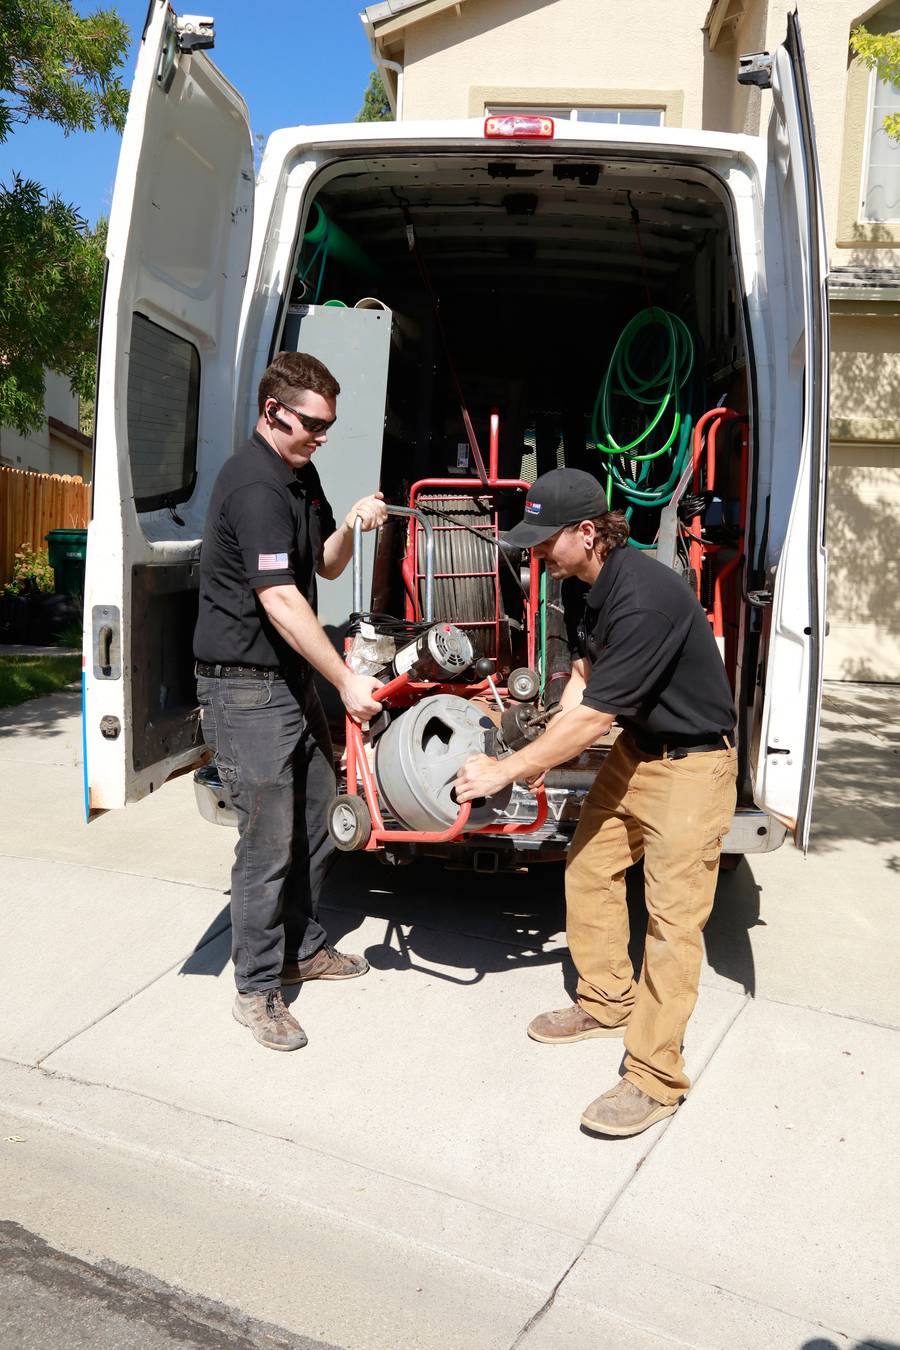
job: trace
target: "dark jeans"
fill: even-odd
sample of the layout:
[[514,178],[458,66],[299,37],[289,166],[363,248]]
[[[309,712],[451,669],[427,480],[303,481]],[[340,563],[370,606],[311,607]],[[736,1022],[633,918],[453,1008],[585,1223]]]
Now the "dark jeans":
[[221,779],[230,791],[239,826],[231,888],[232,951],[237,989],[244,994],[279,988],[283,961],[308,959],[325,943],[326,933],[317,920],[319,896],[334,848],[327,830],[326,811],[335,791],[333,755],[327,723],[311,678],[299,680],[240,678],[199,678],[196,682],[204,737],[214,754]]

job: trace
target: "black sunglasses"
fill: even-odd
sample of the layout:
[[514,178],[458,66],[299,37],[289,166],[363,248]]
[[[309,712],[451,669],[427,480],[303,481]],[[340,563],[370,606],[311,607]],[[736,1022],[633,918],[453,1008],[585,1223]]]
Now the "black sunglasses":
[[276,400],[277,404],[294,414],[298,419],[305,430],[311,434],[319,434],[328,430],[334,425],[337,419],[323,419],[311,417],[280,400]]

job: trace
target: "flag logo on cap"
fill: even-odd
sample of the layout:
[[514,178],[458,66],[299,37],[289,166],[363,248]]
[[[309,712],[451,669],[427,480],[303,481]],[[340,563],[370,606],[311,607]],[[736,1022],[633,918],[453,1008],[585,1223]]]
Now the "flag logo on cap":
[[526,501],[525,508],[525,513],[529,515],[539,515],[541,510],[541,504],[533,501]]

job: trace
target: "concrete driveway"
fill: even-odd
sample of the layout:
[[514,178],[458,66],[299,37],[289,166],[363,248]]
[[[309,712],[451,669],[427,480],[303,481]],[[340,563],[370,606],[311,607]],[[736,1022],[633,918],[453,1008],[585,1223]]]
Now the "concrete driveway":
[[[612,1040],[549,1048],[527,1040],[524,1026],[537,1011],[563,1004],[573,976],[565,956],[560,872],[497,880],[430,866],[392,870],[358,858],[343,859],[330,882],[326,920],[339,946],[366,953],[374,969],[364,980],[305,987],[294,1008],[311,1039],[304,1052],[281,1056],[264,1051],[231,1018],[227,884],[233,835],[198,818],[189,779],[177,780],[137,807],[82,824],[78,695],[68,693],[0,714],[0,852],[3,856],[3,1017],[0,1021],[0,1215],[103,1270],[129,1268],[292,1333],[354,1350],[414,1348],[654,1350],[671,1344],[720,1350],[805,1350],[900,1345],[900,1179],[895,1138],[900,1102],[900,989],[897,934],[900,905],[900,687],[830,685],[826,698],[813,849],[806,861],[790,846],[721,877],[686,1056],[696,1086],[678,1114],[634,1140],[607,1141],[579,1132],[580,1110],[616,1079],[622,1046]],[[639,952],[639,879],[635,878],[635,949]]]

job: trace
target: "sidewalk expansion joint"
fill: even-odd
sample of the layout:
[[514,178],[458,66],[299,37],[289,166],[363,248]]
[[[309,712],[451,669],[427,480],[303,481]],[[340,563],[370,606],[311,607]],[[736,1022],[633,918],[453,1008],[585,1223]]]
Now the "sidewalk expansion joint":
[[[347,1164],[371,1175],[399,1182],[414,1189],[451,1200],[480,1212],[517,1222],[549,1235],[575,1240],[572,1233],[447,1190],[348,1158],[284,1136],[268,1134],[257,1128],[180,1106],[146,1094],[12,1061],[0,1060],[59,1083],[70,1083],[80,1087],[97,1088],[154,1103],[188,1118],[203,1120],[259,1138],[309,1152],[336,1162]],[[213,1165],[207,1158],[201,1161],[160,1149],[153,1149],[109,1132],[90,1129],[74,1121],[6,1101],[0,1104],[0,1114],[16,1120],[26,1120],[102,1147],[113,1148],[151,1162],[162,1162],[190,1173],[217,1180],[226,1179],[230,1185],[268,1196],[272,1187],[239,1172]],[[340,1209],[330,1208],[298,1195],[291,1197],[293,1203],[312,1212],[343,1221],[366,1231],[388,1236],[480,1270],[488,1269],[484,1265],[458,1253],[393,1228],[383,1227]],[[505,1272],[504,1278],[542,1293],[542,1287],[536,1280]],[[279,1190],[279,1196],[283,1201],[286,1192]]]
[[764,995],[758,995],[752,1000],[760,1004],[769,1003],[777,1006],[798,1009],[841,1020],[845,1020],[890,1031],[900,1031],[900,1024],[893,1022],[886,1022],[859,1014],[835,1010],[781,998],[777,998]]
[[[678,1112],[669,1117],[651,1144],[636,1162],[631,1173],[627,1176],[598,1218],[596,1223],[577,1254],[555,1285],[545,1302],[524,1325],[508,1349],[515,1350],[524,1345],[526,1337],[551,1309],[564,1282],[589,1248],[596,1245],[595,1240],[601,1228],[632,1183],[637,1174],[665,1136],[677,1116]],[[695,1081],[700,1079],[725,1038],[751,1000],[747,995],[728,1022],[712,1049],[703,1067],[699,1072]],[[687,1344],[674,1340],[673,1344]]]
[[188,960],[222,935],[230,926],[230,922],[225,921],[221,927],[208,934],[203,941],[191,949],[186,955],[182,955],[139,987],[133,990],[115,1004],[99,1014],[92,1020],[67,1036],[39,1057],[34,1063],[34,1067],[44,1071],[43,1066],[50,1057],[112,1015],[135,998],[145,992],[167,975],[181,966]]
[[[852,1350],[886,1350],[884,1343],[856,1337],[851,1333],[829,1325],[811,1315],[800,1313],[752,1296],[723,1284],[687,1276],[684,1271],[653,1261],[645,1263],[654,1270],[695,1286],[732,1298],[754,1309],[763,1308],[799,1323],[804,1329],[811,1325],[832,1336],[856,1341]],[[630,1255],[626,1250],[602,1243],[592,1243],[595,1249],[620,1257]],[[658,1334],[657,1328],[648,1328]]]
[[142,880],[155,881],[168,885],[183,887],[199,892],[207,892],[223,896],[227,895],[228,891],[222,891],[219,886],[183,880],[153,873],[131,871],[118,867],[109,867],[96,863],[92,863],[63,858],[26,855],[0,850],[0,858],[4,858],[32,863],[75,868],[91,872],[131,877]]

